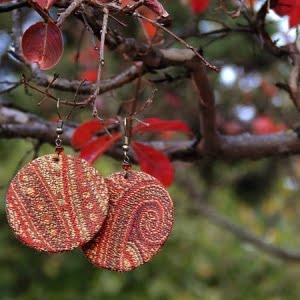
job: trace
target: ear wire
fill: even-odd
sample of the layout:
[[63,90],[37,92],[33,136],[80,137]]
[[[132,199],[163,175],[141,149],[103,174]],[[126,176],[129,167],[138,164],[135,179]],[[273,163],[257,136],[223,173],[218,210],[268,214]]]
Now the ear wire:
[[131,166],[130,159],[128,155],[130,139],[129,141],[129,131],[130,133],[129,123],[127,117],[125,117],[124,120],[124,142],[122,148],[124,155],[122,166],[122,167],[125,172],[124,178],[128,178],[128,172],[131,168]]
[[57,137],[56,135],[55,144],[56,146],[55,151],[56,155],[55,160],[59,161],[59,155],[61,155],[63,153],[64,149],[62,146],[62,141],[61,136],[63,133],[63,121],[60,112],[60,100],[58,97],[57,106],[56,104],[57,115],[59,119],[57,124],[56,131]]

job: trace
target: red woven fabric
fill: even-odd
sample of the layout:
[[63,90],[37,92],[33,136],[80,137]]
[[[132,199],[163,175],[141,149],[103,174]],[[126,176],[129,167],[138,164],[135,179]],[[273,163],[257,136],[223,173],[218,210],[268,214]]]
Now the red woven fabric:
[[108,190],[103,177],[92,167],[85,161],[77,157],[61,154],[59,161],[55,160],[56,155],[48,155],[40,157],[26,165],[13,179],[9,187],[6,199],[6,206],[8,221],[16,236],[25,244],[36,249],[51,252],[56,252],[67,251],[80,246],[91,240],[99,230],[107,214],[108,208]]
[[161,248],[170,234],[173,224],[173,203],[168,193],[158,180],[151,176],[145,173],[136,171],[128,171],[128,178],[124,178],[124,172],[116,173],[106,179],[110,195],[110,207],[107,219],[96,238],[83,247],[83,251],[89,260],[96,265],[105,268],[117,271],[128,271],[133,269],[150,260]]

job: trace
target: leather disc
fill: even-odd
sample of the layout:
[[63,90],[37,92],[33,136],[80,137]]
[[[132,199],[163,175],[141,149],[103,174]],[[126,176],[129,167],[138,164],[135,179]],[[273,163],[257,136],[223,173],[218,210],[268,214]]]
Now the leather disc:
[[6,197],[6,208],[8,221],[18,239],[30,247],[49,252],[58,252],[71,250],[84,244],[91,240],[99,230],[107,214],[108,208],[108,190],[103,177],[83,159],[63,154],[56,160],[57,156],[53,154],[40,157],[29,163],[21,169],[11,182]]
[[149,261],[161,248],[170,234],[173,224],[173,203],[168,193],[158,180],[151,176],[145,173],[137,171],[128,171],[128,178],[124,178],[125,172],[115,173],[106,179],[110,195],[110,206],[108,216],[103,226],[100,231],[93,240],[83,247],[84,253],[91,262],[98,266],[112,270],[119,271],[129,271]]

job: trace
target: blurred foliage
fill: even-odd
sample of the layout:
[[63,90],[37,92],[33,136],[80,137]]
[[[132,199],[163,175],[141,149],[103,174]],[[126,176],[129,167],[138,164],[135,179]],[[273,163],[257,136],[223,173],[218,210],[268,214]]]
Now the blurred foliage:
[[[186,186],[180,183],[182,178],[196,182],[195,187],[211,205],[237,223],[273,243],[291,249],[300,249],[298,234],[300,223],[299,188],[300,162],[298,158],[272,159],[236,162],[202,161],[191,164],[176,162],[178,182],[169,190],[175,203],[175,225],[170,238],[161,252],[149,263],[129,273],[117,273],[96,268],[87,261],[81,251],[52,255],[40,253],[26,247],[16,240],[6,222],[5,209],[5,194],[9,181],[21,166],[33,158],[33,140],[1,139],[0,144],[0,240],[0,300],[78,300],[109,299],[202,300],[294,300],[300,298],[300,288],[296,280],[300,275],[300,267],[295,263],[282,262],[258,251],[250,245],[246,244],[201,216],[197,211],[193,194]],[[273,88],[276,81],[284,81],[290,70],[284,60],[279,61],[258,47],[252,36],[234,33],[221,38],[187,38],[189,42],[202,50],[207,58],[221,65],[230,65],[239,76],[232,84],[224,84],[219,74],[209,73],[216,89],[217,107],[223,120],[238,119],[235,108],[239,105],[254,108],[254,114],[267,113],[291,126],[297,124],[297,114],[286,94],[277,91],[270,93],[263,88],[262,82],[266,82]],[[162,118],[183,119],[196,131],[199,123],[193,85],[187,80],[177,80],[170,83],[162,83],[155,85],[160,91],[151,109],[144,112],[144,116],[154,115]],[[212,0],[211,7],[205,16],[194,16],[177,1],[164,1],[174,20],[173,30],[179,34],[200,21],[199,28],[207,27],[211,30],[219,28],[220,24],[205,19],[221,20],[231,26],[236,23],[219,10],[215,11],[216,4]],[[73,19],[64,28],[66,48],[63,60],[51,73],[59,72],[62,77],[78,78],[80,71],[86,66],[77,66],[72,60],[83,25]],[[37,105],[42,96],[34,92],[28,96],[21,87],[9,94],[0,96],[21,108],[48,119],[55,118],[55,105],[49,100]],[[131,99],[134,85],[129,85],[100,97],[102,117],[116,116],[121,102]],[[117,73],[131,63],[124,62],[117,54],[106,51],[105,78]],[[95,165],[104,176],[120,169],[120,162],[103,156]],[[7,75],[12,74],[17,78],[24,69],[5,54],[1,59],[1,68]],[[173,67],[147,75],[147,79],[161,79],[167,75],[175,77],[182,75],[184,70]],[[139,26],[126,19],[130,26],[125,29],[114,23],[116,28],[128,36],[136,35],[143,39]],[[91,117],[90,109],[74,110],[72,121],[81,122]],[[144,81],[141,93],[141,103],[151,95],[154,85],[149,81]],[[10,31],[11,20],[9,14],[1,14],[0,23],[1,32]],[[86,34],[81,48],[83,52],[94,45],[90,35]],[[37,155],[53,152],[53,146],[42,145]],[[66,93],[56,93],[62,98],[72,99],[73,95]],[[166,37],[167,44],[179,47],[170,37]],[[24,21],[30,20],[30,12],[24,9]],[[271,32],[276,32],[277,28],[274,23],[267,29]],[[259,84],[253,85],[254,79],[259,73]],[[242,16],[237,23],[247,24]],[[171,91],[174,98],[167,97]],[[241,84],[243,78],[247,86]],[[248,126],[251,119],[243,125]]]
[[[43,254],[22,245],[13,235],[7,224],[2,200],[0,240],[0,282],[1,300],[33,299],[83,299],[205,299],[238,299],[298,299],[300,290],[296,280],[300,274],[300,270],[297,264],[284,263],[255,250],[251,245],[245,244],[222,229],[216,227],[197,213],[194,200],[184,186],[174,184],[170,191],[175,203],[175,225],[171,236],[162,251],[149,263],[129,273],[118,273],[99,269],[91,265],[80,250],[61,254]],[[202,180],[192,167],[176,162],[178,170],[177,177],[186,176],[186,169],[192,178],[197,178],[199,190],[206,191],[207,201],[238,223],[274,243],[291,248],[300,248],[300,240],[296,237],[299,226],[298,205],[299,188],[295,189],[288,176],[290,170],[283,168],[278,171],[279,175],[269,191],[258,203],[254,196],[253,203],[242,195],[249,197],[247,191],[252,194],[253,185],[245,186],[243,193],[239,193],[240,176],[247,176],[246,170],[268,172],[270,161],[244,162],[231,165],[220,163],[214,163],[209,184]],[[3,140],[0,147],[1,167],[1,183],[6,184],[20,159],[20,153],[24,153],[32,145],[23,141]],[[119,163],[107,157],[104,157],[97,162],[97,167],[104,176],[119,169]],[[261,181],[255,192],[259,194],[259,187],[274,175],[269,172]],[[51,152],[51,146],[42,147],[40,155]],[[298,173],[300,161],[294,160]],[[1,190],[1,198],[4,199],[5,190]],[[8,155],[8,149],[16,150]],[[276,166],[281,161],[272,161]]]

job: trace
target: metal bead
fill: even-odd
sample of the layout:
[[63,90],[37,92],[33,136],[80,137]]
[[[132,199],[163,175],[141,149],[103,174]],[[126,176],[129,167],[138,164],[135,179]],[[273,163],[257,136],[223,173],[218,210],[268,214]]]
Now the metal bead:
[[122,165],[123,170],[128,171],[130,170],[132,166],[131,165],[130,163],[126,162],[125,161]]
[[129,148],[129,146],[125,144],[122,146],[123,151],[126,151],[127,152]]
[[56,129],[56,133],[59,135],[63,133],[63,129],[61,127],[57,127]]

